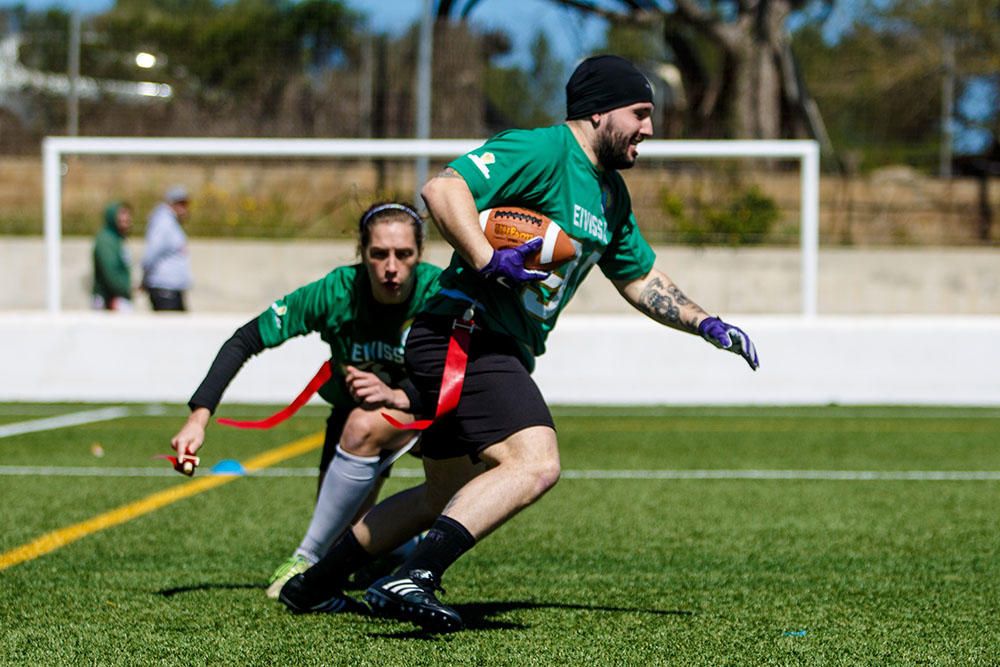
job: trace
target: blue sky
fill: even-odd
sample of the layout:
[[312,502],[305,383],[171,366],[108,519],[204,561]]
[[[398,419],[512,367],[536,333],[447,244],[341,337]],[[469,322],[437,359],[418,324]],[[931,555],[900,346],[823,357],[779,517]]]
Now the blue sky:
[[[513,39],[514,49],[512,56],[516,63],[525,65],[529,62],[528,49],[539,28],[545,31],[557,57],[571,68],[575,62],[591,53],[603,43],[605,24],[603,20],[560,7],[550,0],[481,0],[472,14],[473,23],[485,27],[502,29]],[[398,34],[419,19],[425,0],[346,0],[348,5],[368,16],[369,27],[379,32]],[[825,37],[833,42],[851,23],[852,17],[864,10],[865,0],[838,0],[824,26]],[[113,0],[56,0],[0,0],[0,8],[24,3],[31,10],[55,6],[69,8],[76,4],[86,13],[105,11],[115,4]],[[993,86],[979,91],[974,85],[957,104],[972,116],[989,116],[995,109],[977,107],[994,105],[999,92]],[[987,132],[958,128],[957,143],[960,149],[978,151],[989,138]]]
[[[589,54],[603,42],[605,23],[602,19],[559,6],[550,0],[481,0],[471,15],[472,22],[485,27],[500,28],[509,34],[514,42],[514,56],[521,64],[526,64],[529,45],[539,29],[544,30],[548,36],[557,56],[569,65]],[[369,26],[379,32],[397,34],[417,21],[423,8],[424,0],[345,0],[348,5],[369,17]],[[0,7],[22,4],[33,10],[56,6],[68,9],[76,3],[85,13],[105,11],[114,5],[114,0],[13,0],[0,0]],[[850,23],[852,16],[863,8],[864,0],[839,0],[835,5],[824,27],[828,39],[835,39]]]
[[[472,22],[480,26],[503,29],[514,41],[516,54],[523,58],[539,29],[545,30],[559,58],[570,63],[588,55],[593,48],[603,42],[604,22],[600,19],[584,17],[581,12],[568,10],[558,6],[548,0],[482,0],[471,15]],[[424,2],[420,0],[384,0],[378,3],[348,0],[348,4],[370,15],[369,23],[375,30],[393,33],[403,30],[419,18]]]
[[[589,54],[592,49],[603,42],[604,22],[598,18],[582,16],[580,12],[564,9],[547,0],[482,0],[472,14],[472,22],[479,25],[504,29],[513,39],[515,55],[519,62],[526,62],[528,48],[538,29],[544,29],[558,57],[569,64]],[[369,16],[369,26],[377,31],[398,34],[418,20],[424,5],[423,0],[383,0],[376,2],[361,0],[347,0],[347,4],[360,12]],[[74,5],[73,0],[0,0],[0,7],[22,4],[33,10],[56,6],[68,9]],[[113,0],[76,0],[83,13],[105,11],[114,5]]]

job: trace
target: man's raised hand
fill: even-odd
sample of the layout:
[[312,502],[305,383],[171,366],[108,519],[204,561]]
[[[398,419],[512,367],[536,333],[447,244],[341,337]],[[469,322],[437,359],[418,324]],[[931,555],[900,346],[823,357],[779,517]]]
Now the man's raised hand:
[[747,334],[739,328],[729,324],[716,317],[708,317],[699,324],[698,330],[700,335],[707,341],[719,348],[728,350],[743,357],[752,369],[756,371],[759,367],[759,361],[756,349]]

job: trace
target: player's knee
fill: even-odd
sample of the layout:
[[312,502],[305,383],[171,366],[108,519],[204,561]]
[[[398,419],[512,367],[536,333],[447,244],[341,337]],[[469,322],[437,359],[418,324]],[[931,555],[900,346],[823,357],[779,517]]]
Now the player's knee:
[[340,446],[342,450],[356,456],[378,456],[383,444],[378,437],[380,424],[375,419],[381,419],[377,412],[369,412],[361,410],[354,410],[348,418],[341,433]]
[[533,473],[536,484],[537,495],[541,496],[555,486],[559,479],[561,474],[561,468],[558,460],[549,460],[541,462],[534,467]]
[[559,479],[561,472],[560,459],[557,446],[554,440],[546,446],[533,450],[529,465],[536,482],[536,487],[540,496],[555,486]]

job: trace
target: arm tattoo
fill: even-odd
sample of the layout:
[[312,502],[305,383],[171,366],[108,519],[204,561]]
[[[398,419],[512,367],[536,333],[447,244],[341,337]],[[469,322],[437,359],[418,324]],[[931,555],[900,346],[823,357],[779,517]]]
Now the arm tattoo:
[[674,300],[660,278],[656,277],[650,280],[639,295],[639,303],[643,312],[657,320],[669,323],[675,323],[679,321],[679,310],[675,304]]
[[675,285],[671,284],[667,290],[669,294],[673,297],[677,305],[681,306],[690,304],[691,302],[681,290]]
[[451,167],[446,167],[436,175],[440,178],[462,178],[462,176]]
[[[678,328],[696,330],[697,315],[703,312],[701,308],[694,303],[678,288],[674,284],[654,276],[643,288],[638,298],[638,307],[642,312],[661,323]],[[682,308],[686,313],[687,318],[682,317]]]

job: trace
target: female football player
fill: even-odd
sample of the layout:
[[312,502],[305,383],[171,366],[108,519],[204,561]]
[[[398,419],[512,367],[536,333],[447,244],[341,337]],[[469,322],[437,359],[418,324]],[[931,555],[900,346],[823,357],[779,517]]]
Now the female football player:
[[383,459],[409,442],[413,434],[393,428],[379,413],[384,411],[403,421],[411,421],[403,365],[403,343],[411,320],[438,287],[439,268],[421,261],[425,223],[410,205],[391,202],[372,205],[358,221],[360,263],[336,268],[323,278],[304,286],[275,301],[257,317],[243,325],[223,345],[200,386],[189,401],[190,417],[170,442],[182,462],[197,453],[205,440],[205,429],[226,388],[249,357],[298,336],[316,332],[330,345],[332,377],[318,392],[332,405],[320,465],[319,493],[310,525],[296,552],[274,572],[268,584],[268,597],[276,598],[284,582],[320,559],[331,543],[377,496]]

